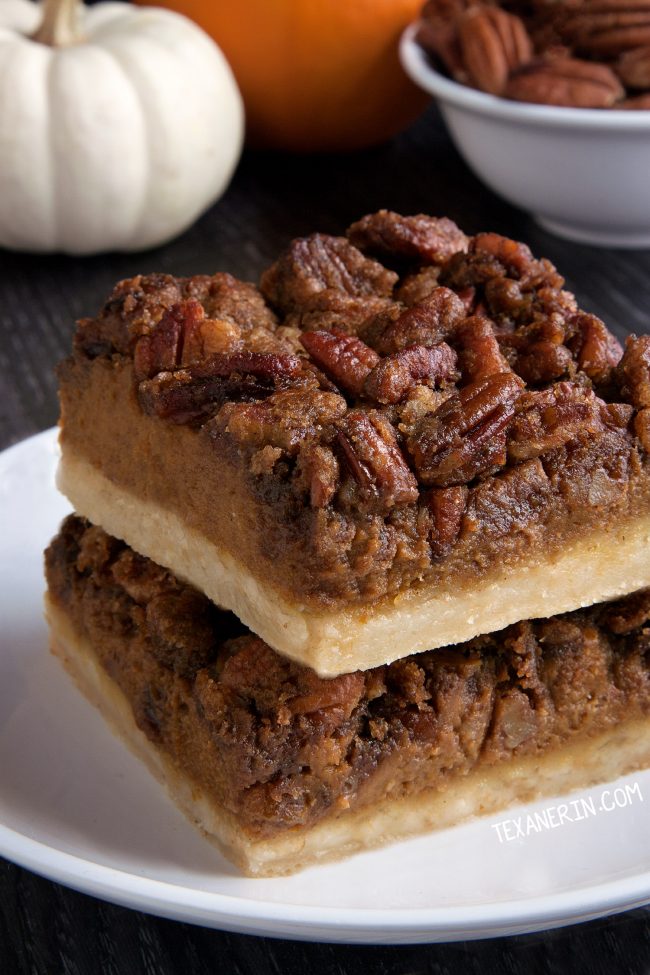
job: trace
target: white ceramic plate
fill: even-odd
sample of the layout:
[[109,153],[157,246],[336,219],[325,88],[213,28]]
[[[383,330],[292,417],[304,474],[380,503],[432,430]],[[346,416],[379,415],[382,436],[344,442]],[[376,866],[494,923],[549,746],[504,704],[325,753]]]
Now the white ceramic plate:
[[[596,813],[558,823],[558,800],[524,808],[524,812],[539,811],[555,827],[500,841],[495,819],[487,819],[275,881],[243,879],[188,825],[153,779],[110,733],[49,653],[42,615],[42,550],[69,508],[55,490],[56,440],[52,430],[17,445],[0,455],[0,836],[0,854],[50,878],[102,898],[164,916],[241,932],[315,940],[379,943],[409,943],[486,937],[553,927],[641,905],[650,901],[650,772],[629,776],[614,785],[575,794],[593,805]],[[521,815],[523,807],[506,815],[510,821]]]

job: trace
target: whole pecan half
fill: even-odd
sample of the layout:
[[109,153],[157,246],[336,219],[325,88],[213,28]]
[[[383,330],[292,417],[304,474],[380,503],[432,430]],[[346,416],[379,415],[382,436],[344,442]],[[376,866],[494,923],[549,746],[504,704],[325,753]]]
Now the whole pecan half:
[[455,292],[445,287],[437,287],[421,302],[407,309],[395,320],[389,323],[377,340],[377,348],[380,353],[388,355],[412,345],[434,346],[444,339],[465,316],[465,305]]
[[398,403],[415,385],[423,384],[432,386],[456,378],[457,354],[446,343],[442,342],[432,347],[410,346],[381,360],[373,369],[366,378],[363,389],[365,396],[383,404]]
[[415,501],[418,497],[418,485],[399,448],[394,428],[381,414],[374,411],[367,412],[351,410],[336,424],[338,441],[343,457],[359,488],[362,496],[366,501],[375,502],[384,510],[388,510],[394,506]]
[[593,435],[603,430],[601,407],[607,407],[590,389],[567,382],[561,382],[546,390],[526,392],[521,396],[516,407],[516,414],[508,431],[508,455],[511,460],[520,461],[538,457],[569,442],[582,433]]
[[522,383],[512,372],[493,375],[484,380],[467,386],[444,402],[435,412],[420,419],[408,439],[407,446],[414,461],[419,480],[424,484],[443,487],[467,483],[480,474],[502,466],[506,461],[506,443],[505,432],[515,413],[515,404],[522,391]]
[[300,338],[301,343],[312,359],[320,369],[335,382],[338,387],[346,392],[358,395],[362,390],[364,382],[371,370],[379,361],[379,355],[361,340],[355,336],[348,335],[336,329],[329,331],[304,332]]
[[510,14],[498,7],[481,5],[470,8],[458,21],[458,35],[463,69],[474,86],[486,92],[496,95],[502,94],[511,71],[530,60],[532,56],[532,44],[524,23],[518,16]]
[[568,57],[560,57],[551,59],[534,61],[512,73],[504,91],[505,97],[524,102],[568,107],[599,108],[608,108],[624,97],[624,90],[619,80],[611,69],[605,65]]
[[579,52],[597,57],[613,57],[624,51],[650,44],[650,1],[642,0],[595,0],[577,7],[564,18],[560,28],[561,36]]

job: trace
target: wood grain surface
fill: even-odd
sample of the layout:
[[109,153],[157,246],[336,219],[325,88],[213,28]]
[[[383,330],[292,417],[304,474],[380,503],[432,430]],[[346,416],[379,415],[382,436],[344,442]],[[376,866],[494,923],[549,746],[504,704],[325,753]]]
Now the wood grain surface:
[[[315,230],[338,233],[362,213],[385,207],[406,213],[425,212],[453,217],[469,234],[489,229],[526,241],[537,255],[549,257],[560,269],[583,308],[601,316],[619,335],[650,330],[650,251],[610,251],[564,242],[545,233],[528,216],[504,204],[473,177],[454,150],[434,108],[406,133],[386,146],[352,155],[303,157],[260,153],[246,154],[225,197],[187,233],[165,247],[142,254],[115,254],[85,259],[0,253],[0,448],[55,424],[57,416],[55,365],[68,351],[75,318],[97,311],[116,279],[157,269],[178,275],[225,270],[252,281],[292,237]],[[0,975],[113,975],[142,972],[146,975],[276,973],[415,975],[419,973],[573,973],[650,975],[650,908],[587,924],[533,936],[451,945],[383,948],[304,944],[228,934],[155,918],[95,900],[39,878],[12,864],[0,862]]]

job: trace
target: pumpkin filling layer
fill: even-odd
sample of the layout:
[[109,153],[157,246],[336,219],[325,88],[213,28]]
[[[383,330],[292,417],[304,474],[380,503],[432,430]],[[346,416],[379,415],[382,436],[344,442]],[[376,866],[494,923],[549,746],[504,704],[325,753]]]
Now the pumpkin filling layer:
[[118,695],[122,730],[166,779],[179,802],[243,868],[253,873],[285,872],[321,857],[332,857],[518,801],[604,780],[650,763],[650,593],[643,592],[612,603],[548,619],[523,622],[464,644],[407,658],[383,667],[327,679],[278,655],[237,620],[165,570],[81,518],[70,516],[46,552],[52,643],[92,699],[103,707]]
[[490,233],[468,238],[449,220],[378,212],[351,225],[345,238],[317,234],[295,241],[262,276],[259,289],[222,274],[178,280],[167,275],[139,276],[119,284],[99,316],[79,322],[72,356],[61,366],[62,446],[61,486],[79,512],[192,583],[237,615],[276,649],[327,676],[370,667],[412,652],[457,642],[522,619],[578,608],[650,585],[650,565],[643,556],[650,536],[650,337],[630,338],[624,351],[600,319],[580,310],[550,262],[533,258],[525,246]]

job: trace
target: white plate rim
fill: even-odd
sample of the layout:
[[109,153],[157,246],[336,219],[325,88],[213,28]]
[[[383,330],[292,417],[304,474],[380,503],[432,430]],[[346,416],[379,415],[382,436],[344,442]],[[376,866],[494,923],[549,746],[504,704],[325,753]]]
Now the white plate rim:
[[[276,902],[212,892],[142,876],[69,853],[13,829],[0,821],[0,855],[53,881],[118,904],[165,917],[241,933],[306,940],[374,944],[423,943],[487,938],[543,930],[589,920],[650,903],[650,871],[552,894],[486,904],[430,908],[344,908]],[[0,453],[0,474],[23,452],[53,449],[57,433],[55,427],[16,443]]]

